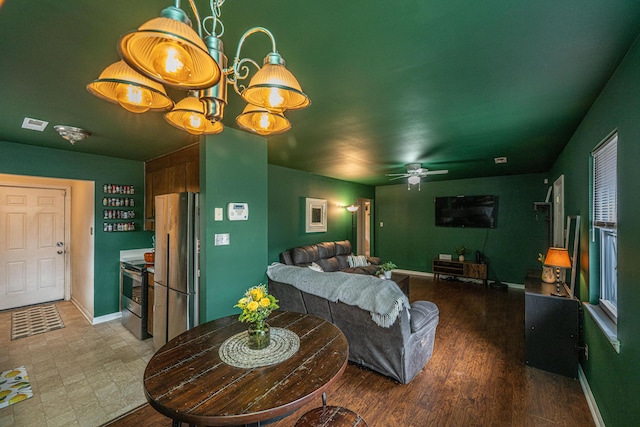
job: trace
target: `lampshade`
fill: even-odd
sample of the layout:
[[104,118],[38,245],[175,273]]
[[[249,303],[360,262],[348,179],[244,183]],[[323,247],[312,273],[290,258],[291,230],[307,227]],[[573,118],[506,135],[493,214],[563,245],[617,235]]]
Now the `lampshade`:
[[151,79],[177,89],[204,89],[214,85],[220,80],[221,72],[220,68],[213,58],[209,55],[205,43],[191,27],[188,17],[181,9],[172,6],[162,10],[162,16],[148,21],[140,26],[137,30],[124,35],[120,40],[118,47],[119,53],[123,60],[133,68]]
[[251,104],[248,104],[240,115],[236,117],[237,124],[243,129],[264,136],[282,133],[290,129],[291,125],[287,118],[281,113],[274,113]]
[[117,103],[127,110],[134,113],[143,113],[150,110],[168,110],[173,107],[174,103],[167,95],[162,85],[136,72],[123,61],[119,61],[110,65],[100,74],[99,78],[86,86],[88,91],[94,95],[110,102]]
[[413,175],[408,178],[408,183],[412,185],[414,185],[420,183],[420,177]]
[[571,262],[566,248],[560,248],[550,247],[546,255],[544,262],[544,266],[550,266],[560,268],[571,268]]
[[179,129],[184,130],[194,135],[209,134],[216,134],[221,132],[225,128],[220,121],[212,122],[206,118],[204,104],[195,96],[190,95],[177,103],[174,109],[170,112],[166,113],[164,117],[170,124]]
[[352,213],[356,212],[359,208],[359,206],[355,205],[351,205],[346,207],[347,210]]
[[299,109],[307,107],[310,103],[309,98],[303,93],[300,85],[295,77],[285,67],[285,63],[281,56],[277,53],[272,52],[265,58],[263,67],[256,73],[250,81],[249,86],[241,94],[244,99],[248,102],[275,112],[282,112],[289,109]]

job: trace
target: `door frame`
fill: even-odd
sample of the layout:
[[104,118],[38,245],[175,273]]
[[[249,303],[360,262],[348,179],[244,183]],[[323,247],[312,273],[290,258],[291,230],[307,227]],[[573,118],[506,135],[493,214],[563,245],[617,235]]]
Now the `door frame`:
[[552,245],[555,247],[565,248],[564,211],[564,175],[560,175],[553,183],[553,241]]
[[[65,240],[64,285],[64,300],[67,301],[71,299],[71,186],[65,185],[40,184],[35,182],[29,183],[24,183],[0,180],[0,186],[35,189],[60,190],[64,191],[64,236]],[[43,178],[41,179],[45,180],[48,178]]]

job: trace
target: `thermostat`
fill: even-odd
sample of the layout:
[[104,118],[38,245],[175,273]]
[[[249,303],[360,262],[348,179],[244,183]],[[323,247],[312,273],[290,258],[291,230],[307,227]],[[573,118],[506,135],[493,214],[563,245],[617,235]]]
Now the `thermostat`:
[[229,203],[227,207],[228,209],[227,215],[229,220],[231,221],[248,220],[248,203]]

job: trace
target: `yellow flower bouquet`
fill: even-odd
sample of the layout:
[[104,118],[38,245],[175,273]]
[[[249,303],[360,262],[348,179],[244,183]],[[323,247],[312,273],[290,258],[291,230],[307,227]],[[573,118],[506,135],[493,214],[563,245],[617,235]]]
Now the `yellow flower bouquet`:
[[267,293],[266,285],[262,284],[248,289],[243,296],[234,307],[240,308],[242,311],[238,319],[243,322],[255,323],[264,321],[270,314],[274,310],[279,308],[277,299]]

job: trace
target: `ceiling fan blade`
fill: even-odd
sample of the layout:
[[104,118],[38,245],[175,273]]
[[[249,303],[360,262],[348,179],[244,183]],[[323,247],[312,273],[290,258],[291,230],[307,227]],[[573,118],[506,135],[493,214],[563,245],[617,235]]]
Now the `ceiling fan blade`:
[[408,176],[397,176],[389,179],[390,181],[393,180],[405,178]]
[[448,170],[429,170],[425,172],[424,171],[424,175],[430,175],[443,174],[447,174],[448,172]]
[[384,174],[387,176],[391,176],[404,177],[408,177],[409,175],[410,174],[402,173],[397,173],[395,174]]

